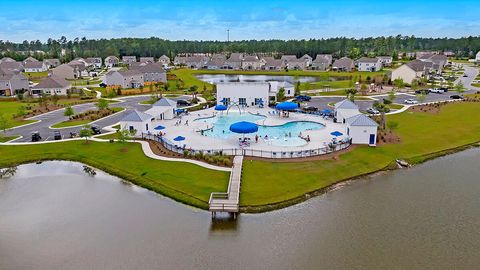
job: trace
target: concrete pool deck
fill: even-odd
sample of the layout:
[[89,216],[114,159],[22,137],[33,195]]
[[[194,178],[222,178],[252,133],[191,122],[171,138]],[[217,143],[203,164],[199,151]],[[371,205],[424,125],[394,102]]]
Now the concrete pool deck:
[[[215,150],[240,148],[238,141],[243,136],[242,134],[234,135],[228,138],[218,138],[201,135],[201,131],[212,127],[212,123],[207,123],[194,120],[201,118],[212,117],[223,112],[214,111],[214,107],[203,110],[194,112],[172,120],[159,120],[154,121],[154,126],[161,125],[167,127],[161,132],[165,133],[164,137],[171,143],[180,147],[191,148],[195,150]],[[334,131],[339,131],[343,133],[338,139],[345,138],[346,134],[346,124],[333,123],[332,119],[324,119],[323,117],[314,115],[297,113],[290,113],[288,118],[280,117],[277,115],[268,115],[275,110],[271,108],[247,108],[245,113],[258,114],[265,116],[267,118],[256,121],[257,125],[276,126],[291,122],[300,121],[308,121],[322,124],[324,127],[318,130],[309,130],[302,132],[303,137],[310,136],[310,141],[301,146],[291,146],[273,145],[271,141],[259,138],[258,143],[255,143],[255,133],[249,134],[245,134],[245,137],[251,138],[250,146],[242,148],[247,149],[267,151],[297,151],[317,149],[326,147],[333,137],[330,133]],[[187,139],[177,142],[172,139],[178,136],[182,136]],[[229,111],[233,113],[238,113],[238,109],[233,107]],[[181,125],[176,124],[181,118]],[[188,121],[188,125],[184,124]]]

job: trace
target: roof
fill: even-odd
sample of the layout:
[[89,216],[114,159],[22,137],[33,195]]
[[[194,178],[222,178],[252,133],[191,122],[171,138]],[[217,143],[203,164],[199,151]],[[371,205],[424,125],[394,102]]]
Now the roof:
[[104,59],[107,60],[107,59],[110,60],[117,60],[118,62],[119,58],[115,56],[108,56]]
[[351,126],[370,126],[375,127],[379,125],[373,120],[369,117],[363,114],[359,114],[354,116],[353,116],[346,119],[346,122]]
[[163,59],[170,60],[170,58],[168,56],[164,55],[163,55],[159,57],[159,59]]
[[43,62],[35,61],[27,61],[26,63],[25,61],[24,67],[25,69],[30,68],[42,68],[43,66]]
[[4,57],[0,59],[0,63],[3,62],[17,62],[15,60],[9,57]]
[[44,62],[50,64],[59,64],[60,62],[60,60],[55,58],[51,59],[44,59]]
[[393,57],[391,56],[377,56],[377,58],[382,59],[393,59]]
[[151,119],[154,117],[149,114],[135,110],[134,110],[121,119],[122,122],[143,122]]
[[301,59],[312,59],[312,57],[307,54],[306,54],[302,56]]
[[246,61],[257,61],[259,60],[257,56],[255,55],[246,55],[243,60]]
[[353,66],[353,60],[347,57],[342,57],[342,58],[335,60],[334,64],[333,62],[333,67],[339,68],[343,68],[344,67],[349,68]]
[[69,87],[71,84],[69,82],[62,78],[57,76],[48,76],[50,77],[46,77],[43,79],[34,87],[32,87],[36,89],[53,88],[62,88]]
[[281,67],[282,65],[282,60],[280,59],[275,59],[272,57],[265,57],[263,58],[265,62],[265,66],[270,67],[272,66],[277,67]]
[[297,59],[296,55],[282,55],[281,60],[291,61],[293,60],[297,60]]
[[205,64],[207,65],[205,66],[223,66],[225,64],[225,60],[218,58],[213,58]]
[[142,66],[138,66],[136,69],[143,73],[159,73],[164,72],[163,65],[159,63],[150,63]]
[[229,62],[238,62],[242,61],[243,55],[242,53],[232,53],[228,59]]
[[335,110],[340,109],[358,109],[358,106],[354,103],[348,99],[345,99],[341,101],[336,103],[335,106]]
[[118,71],[118,73],[125,77],[125,76],[129,76],[142,75],[142,72],[140,70],[134,69],[129,69],[131,70],[126,70]]
[[426,67],[431,67],[432,62],[426,62],[419,60],[414,60],[406,64],[409,67],[413,70],[417,72],[420,71],[424,71]]
[[29,56],[31,57],[26,58],[24,61],[24,63],[31,62],[40,62],[38,60],[33,57]]
[[160,99],[151,106],[169,106],[174,107],[176,106],[176,102],[170,99],[166,98],[162,98]]
[[363,57],[359,59],[358,58],[357,62],[368,63],[376,63],[380,60],[377,58],[371,58]]

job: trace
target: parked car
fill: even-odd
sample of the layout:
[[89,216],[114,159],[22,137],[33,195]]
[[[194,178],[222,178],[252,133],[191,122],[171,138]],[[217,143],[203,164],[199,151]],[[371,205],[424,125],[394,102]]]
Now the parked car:
[[103,88],[106,88],[108,86],[104,83],[100,83],[99,86]]
[[32,131],[31,141],[34,142],[41,141],[42,139],[42,137],[41,137],[39,132],[37,131],[33,132]]
[[434,93],[438,93],[439,94],[444,93],[444,91],[438,88],[432,88],[434,89],[429,89],[429,92]]
[[307,95],[299,95],[295,97],[295,100],[300,101],[310,101],[311,99],[311,97]]
[[453,99],[462,99],[464,98],[460,95],[451,95],[450,98]]
[[446,87],[441,87],[438,89],[443,90],[444,93],[448,92],[448,88]]
[[54,140],[61,140],[62,138],[60,131],[56,130],[58,131],[54,131]]
[[407,99],[403,101],[405,102],[403,103],[408,104],[416,104],[419,102],[413,99]]
[[91,130],[92,130],[94,135],[101,134],[101,129],[97,126],[91,126]]
[[372,114],[379,114],[379,111],[373,108],[368,108],[366,111],[367,113]]
[[463,77],[468,77],[468,75],[467,74],[463,74]]
[[180,106],[189,106],[190,104],[191,103],[185,100],[177,100],[177,105]]
[[311,106],[307,106],[302,109],[305,111],[316,111],[319,109],[317,107]]

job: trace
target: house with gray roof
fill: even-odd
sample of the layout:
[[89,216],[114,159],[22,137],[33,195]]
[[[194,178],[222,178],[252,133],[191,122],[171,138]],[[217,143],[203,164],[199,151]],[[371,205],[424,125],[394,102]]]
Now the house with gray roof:
[[176,101],[171,100],[167,98],[162,98],[157,101],[157,102],[153,104],[151,108],[146,111],[146,113],[152,115],[155,119],[160,120],[169,120],[174,118],[176,114],[177,105]]
[[91,67],[97,68],[97,69],[102,67],[102,58],[98,57],[89,57],[91,58],[86,58],[85,61],[86,62],[88,66],[93,66]]
[[144,83],[152,83],[159,82],[166,83],[167,81],[166,72],[163,67],[162,63],[156,62],[158,63],[149,63],[145,65],[140,66],[136,68],[139,71],[143,74],[143,77]]
[[137,60],[136,56],[123,56],[122,59],[122,63],[127,64],[133,63],[138,61]]
[[117,66],[119,63],[120,62],[118,57],[114,56],[109,56],[104,59],[104,63],[107,68],[111,68]]
[[429,62],[432,63],[432,69],[438,72],[439,73],[441,73],[444,67],[447,65],[448,61],[448,57],[444,55],[438,54],[427,54],[418,58],[418,60],[425,62]]
[[143,112],[136,110],[132,110],[134,111],[127,112],[124,117],[120,121],[120,125],[121,129],[126,129],[135,136],[144,133],[150,133],[154,131],[154,127],[152,126],[153,116]]
[[141,71],[134,69],[130,70],[120,71],[111,71],[104,75],[104,82],[108,86],[112,86],[119,87],[123,89],[135,88],[139,88],[144,86],[144,75]]
[[66,79],[70,79],[71,80],[79,78],[83,75],[82,71],[85,71],[85,66],[80,63],[82,62],[75,63],[71,64],[63,64],[56,67],[51,70],[51,73],[56,76],[59,77]]
[[0,64],[0,72],[5,73],[19,73],[23,71],[24,69],[24,67],[22,63],[17,61],[13,61],[5,60],[7,61],[2,61]]
[[186,66],[192,69],[198,69],[203,68],[209,59],[207,56],[201,55],[197,55],[193,56],[188,56],[186,59],[186,63],[185,61]]
[[282,55],[281,58],[283,65],[286,66],[288,65],[288,62],[295,60],[297,60],[297,56],[295,55]]
[[257,55],[245,55],[242,62],[242,69],[245,70],[259,70],[261,69],[263,65],[263,61],[260,61],[260,60]]
[[337,71],[351,72],[354,68],[354,61],[351,59],[347,57],[342,57],[342,58],[335,60],[333,64],[332,65],[332,70]]
[[155,62],[154,57],[140,57],[140,58],[139,62],[142,63],[153,63]]
[[177,66],[183,65],[186,65],[187,57],[185,56],[175,56],[173,64]]
[[24,64],[24,72],[44,72],[48,70],[48,69],[47,65],[43,62],[37,61],[26,61]]
[[312,64],[313,60],[313,59],[310,55],[306,54],[299,58],[300,59],[304,61],[306,66],[307,67],[308,67]]
[[31,56],[30,56],[24,60],[23,63],[24,65],[29,62],[39,62],[37,59]]
[[380,59],[378,58],[374,58],[362,57],[356,61],[358,71],[370,72],[374,72],[379,71],[382,69],[382,63]]
[[60,65],[61,63],[59,59],[44,59],[44,61],[43,61],[47,67],[49,69],[54,68]]
[[371,146],[375,146],[377,138],[378,124],[373,120],[369,117],[361,113],[350,117],[346,119],[347,130],[347,134],[351,139],[353,144],[367,144]]
[[170,65],[170,58],[168,56],[164,55],[163,55],[159,57],[158,62],[162,64],[163,66],[164,67],[168,67],[166,66]]
[[333,58],[332,55],[328,54],[317,54],[315,59],[313,60],[312,65],[312,69],[314,70],[318,70],[323,71],[328,70],[330,66],[332,63]]
[[272,57],[263,57],[262,59],[264,63],[262,67],[262,70],[275,71],[279,71],[284,67],[281,59],[275,59]]
[[10,74],[2,73],[0,71],[0,96],[12,96],[16,94],[17,93],[23,93],[29,90],[29,82],[27,78],[21,73],[8,73]]
[[225,60],[225,64],[224,67],[225,69],[229,69],[238,70],[242,68],[243,54],[241,53],[232,53],[229,57],[229,58]]
[[379,58],[381,62],[383,67],[388,67],[392,65],[393,61],[393,57],[391,56],[377,56],[378,60]]
[[410,62],[406,64],[404,64],[392,71],[391,76],[391,80],[393,81],[397,79],[400,79],[404,81],[404,83],[411,84],[415,80],[419,80],[428,74],[433,67],[433,62],[423,61],[417,59]]
[[37,96],[43,93],[43,94],[48,95],[67,95],[68,90],[71,88],[71,83],[64,79],[64,78],[53,75],[43,78],[36,86],[32,87],[31,91],[32,95]]
[[0,63],[5,62],[17,62],[15,60],[9,57],[4,57],[0,59]]
[[336,103],[334,106],[334,122],[345,123],[346,119],[355,115],[360,114],[360,112],[358,106],[354,103],[348,99],[345,99]]

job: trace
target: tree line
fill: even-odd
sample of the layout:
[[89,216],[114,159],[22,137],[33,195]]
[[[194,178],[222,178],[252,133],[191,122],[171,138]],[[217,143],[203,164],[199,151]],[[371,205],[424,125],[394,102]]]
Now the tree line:
[[480,36],[474,36],[458,38],[424,38],[398,35],[385,37],[373,37],[357,39],[344,37],[323,39],[295,40],[261,40],[223,41],[190,41],[186,40],[176,41],[167,40],[154,37],[146,38],[85,39],[86,37],[69,40],[64,36],[59,39],[50,38],[45,42],[37,41],[25,41],[18,43],[0,40],[0,51],[2,55],[21,60],[28,56],[33,56],[40,59],[47,58],[60,58],[64,61],[68,61],[76,57],[105,57],[110,55],[121,56],[126,55],[159,57],[164,54],[172,58],[178,54],[201,53],[227,53],[231,52],[254,53],[261,53],[274,56],[285,54],[293,54],[299,57],[308,54],[315,58],[315,54],[324,53],[332,54],[336,57],[347,56],[354,58],[365,56],[389,55],[396,58],[399,53],[410,51],[420,51],[427,50],[450,51],[455,52],[457,57],[470,57],[480,50]]

